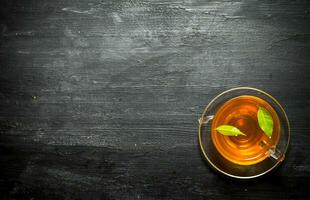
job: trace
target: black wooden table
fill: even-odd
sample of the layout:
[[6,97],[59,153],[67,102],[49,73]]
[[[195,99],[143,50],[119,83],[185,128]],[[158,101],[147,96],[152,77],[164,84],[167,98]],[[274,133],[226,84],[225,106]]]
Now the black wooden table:
[[[98,0],[1,0],[0,6],[0,191],[2,199],[244,199],[309,199],[310,181],[310,117],[310,3],[306,1],[252,1],[153,0],[144,1],[136,0],[118,1]],[[271,93],[285,106],[291,123],[292,133],[290,148],[284,164],[270,175],[254,181],[238,181],[219,176],[204,161],[197,143],[198,119],[206,104],[218,93],[237,86],[250,86],[259,88]]]

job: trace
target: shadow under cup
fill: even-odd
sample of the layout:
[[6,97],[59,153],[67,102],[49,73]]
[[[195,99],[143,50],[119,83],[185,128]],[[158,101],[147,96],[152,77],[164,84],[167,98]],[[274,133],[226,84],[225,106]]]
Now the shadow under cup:
[[[211,166],[221,173],[234,178],[245,179],[249,179],[261,176],[269,172],[277,166],[284,160],[290,138],[290,128],[287,116],[283,108],[276,99],[267,93],[258,89],[247,87],[240,87],[238,88],[234,88],[226,91],[217,96],[208,104],[199,120],[199,143],[204,156]],[[245,95],[258,97],[266,101],[277,113],[280,123],[280,137],[275,147],[274,147],[268,151],[269,156],[262,161],[258,163],[250,165],[242,165],[236,164],[224,158],[215,147],[212,141],[211,132],[212,121],[214,116],[218,110],[224,103],[233,98],[237,97]]]

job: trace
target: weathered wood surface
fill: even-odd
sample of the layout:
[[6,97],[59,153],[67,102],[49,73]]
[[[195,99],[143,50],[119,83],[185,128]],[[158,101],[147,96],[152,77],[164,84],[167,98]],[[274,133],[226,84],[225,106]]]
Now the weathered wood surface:
[[[244,199],[309,199],[310,159],[309,155],[310,145],[310,43],[310,1],[236,1],[166,0],[148,1],[130,0],[126,1],[62,0],[51,1],[43,0],[16,1],[4,0],[0,2],[0,189],[2,199]],[[283,166],[268,176],[258,180],[245,182],[226,179],[214,173],[204,161],[197,144],[197,120],[207,103],[216,95],[224,90],[238,86],[254,86],[270,92],[283,104],[288,113],[292,128],[292,136],[289,153]]]

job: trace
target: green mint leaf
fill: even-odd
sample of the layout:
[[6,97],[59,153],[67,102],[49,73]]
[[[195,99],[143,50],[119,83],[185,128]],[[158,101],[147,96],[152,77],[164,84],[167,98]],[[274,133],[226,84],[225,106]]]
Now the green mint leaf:
[[273,120],[271,115],[265,108],[261,107],[259,107],[259,109],[257,113],[258,122],[260,127],[269,138],[271,138],[273,131]]
[[222,125],[216,128],[216,130],[220,133],[227,136],[236,136],[241,135],[246,136],[246,134],[242,133],[239,129],[233,126],[229,125]]

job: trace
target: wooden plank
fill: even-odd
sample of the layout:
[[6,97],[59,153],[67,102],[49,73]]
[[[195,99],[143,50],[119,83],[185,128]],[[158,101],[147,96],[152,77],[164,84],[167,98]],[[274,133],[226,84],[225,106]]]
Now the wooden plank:
[[[309,199],[309,146],[310,70],[310,36],[309,15],[310,7],[308,1],[224,1],[174,0],[142,1],[138,0],[120,1],[69,0],[65,1],[12,1],[0,1],[0,172],[0,192],[3,199],[18,199],[26,197],[30,199],[228,199]],[[292,127],[292,138],[288,155],[284,165],[269,176],[250,182],[242,182],[224,178],[214,173],[203,159],[197,143],[198,118],[207,103],[215,96],[226,89],[239,86],[257,87],[272,93],[283,104],[288,113]]]

